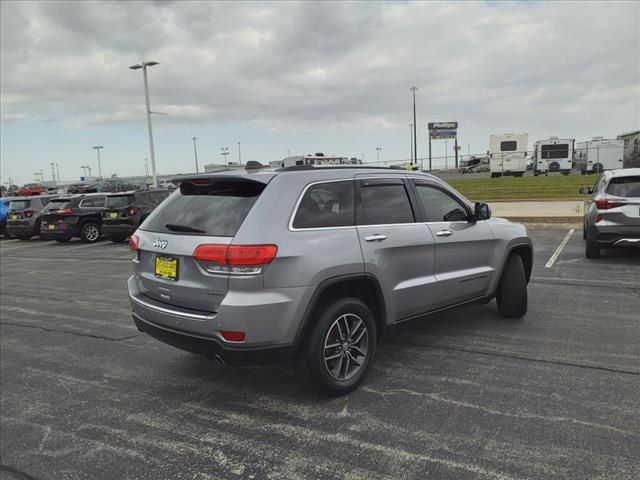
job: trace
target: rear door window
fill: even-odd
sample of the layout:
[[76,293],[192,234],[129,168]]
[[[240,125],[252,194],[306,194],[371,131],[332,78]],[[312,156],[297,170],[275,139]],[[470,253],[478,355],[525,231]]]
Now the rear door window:
[[353,180],[330,182],[313,185],[307,189],[298,207],[293,223],[293,228],[327,228],[354,225],[354,189]]
[[401,179],[377,179],[373,180],[359,180],[360,208],[358,209],[357,220],[357,225],[380,225],[404,223],[413,223],[415,220],[413,212],[405,185]]
[[630,176],[628,177],[620,177],[612,178],[607,188],[607,193],[611,195],[622,197],[640,197],[640,176]]
[[235,180],[221,180],[205,185],[195,185],[189,182],[182,183],[178,191],[170,197],[148,217],[141,227],[143,230],[162,233],[177,233],[197,235],[222,236],[234,236],[242,223],[266,186],[258,181]]

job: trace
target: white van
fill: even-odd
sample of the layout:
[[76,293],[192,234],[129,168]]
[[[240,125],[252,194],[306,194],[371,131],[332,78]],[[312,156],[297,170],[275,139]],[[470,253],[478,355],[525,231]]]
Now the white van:
[[580,142],[576,144],[575,153],[574,155],[576,168],[580,170],[582,174],[591,173],[599,173],[603,171],[623,168],[624,140],[610,139],[605,139],[602,137],[593,137],[591,141]]
[[565,175],[569,175],[571,171],[574,154],[574,139],[560,139],[557,137],[551,137],[546,140],[540,140],[534,143],[533,158],[533,165],[534,175],[547,174],[551,172],[559,172]]
[[490,167],[491,177],[499,177],[504,175],[523,176],[526,169],[527,159],[528,133],[506,133],[504,134],[495,134],[490,136],[490,147],[489,151],[490,157]]

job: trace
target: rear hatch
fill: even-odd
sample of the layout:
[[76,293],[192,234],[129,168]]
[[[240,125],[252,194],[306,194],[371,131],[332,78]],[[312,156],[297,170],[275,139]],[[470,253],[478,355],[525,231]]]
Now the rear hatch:
[[640,227],[640,176],[634,174],[633,176],[617,177],[612,177],[606,190],[606,194],[600,199],[596,199],[596,205],[606,221],[618,225]]
[[182,182],[178,191],[168,198],[145,220],[132,239],[138,248],[135,275],[138,288],[142,294],[157,301],[187,309],[209,312],[216,312],[228,289],[230,271],[224,263],[226,252],[240,226],[265,187],[265,183],[248,179],[223,176],[219,178],[208,178]]
[[9,205],[8,212],[8,219],[9,223],[12,221],[17,221],[21,220],[25,218],[31,218],[36,212],[30,210],[31,204],[31,199],[21,199],[19,200],[12,200]]
[[103,221],[106,223],[112,222],[118,224],[120,219],[126,219],[138,213],[139,209],[133,205],[135,198],[133,194],[123,194],[121,195],[108,195],[106,198],[105,208],[103,211]]
[[55,230],[55,225],[69,219],[73,214],[71,207],[71,198],[53,198],[42,211],[40,216],[43,229],[47,225],[52,225],[48,229]]

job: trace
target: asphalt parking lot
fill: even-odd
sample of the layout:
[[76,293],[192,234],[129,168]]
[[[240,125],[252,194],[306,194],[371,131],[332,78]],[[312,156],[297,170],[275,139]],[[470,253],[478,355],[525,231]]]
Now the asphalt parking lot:
[[408,325],[380,344],[373,370],[362,387],[351,395],[333,400],[322,397],[286,369],[277,367],[231,368],[169,347],[137,332],[131,320],[125,282],[131,269],[127,245],[104,242],[93,244],[6,240],[0,241],[1,384],[0,477],[10,479],[263,479],[403,478],[416,479],[526,478],[537,479],[640,479],[640,251],[607,251],[599,261],[584,258],[581,231],[574,232],[554,261],[550,261],[568,230],[532,230],[536,250],[533,277],[529,289],[529,313],[524,320],[509,321],[498,318],[494,303],[454,311]]

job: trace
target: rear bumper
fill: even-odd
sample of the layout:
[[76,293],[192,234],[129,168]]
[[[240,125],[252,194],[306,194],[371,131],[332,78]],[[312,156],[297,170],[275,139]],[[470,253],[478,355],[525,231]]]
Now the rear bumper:
[[9,234],[15,236],[25,236],[27,235],[32,236],[40,233],[34,230],[34,225],[15,222],[9,221],[6,226],[6,229]]
[[591,225],[588,229],[588,239],[601,247],[636,247],[640,248],[640,226],[603,226]]
[[261,365],[287,363],[292,357],[293,349],[292,345],[283,345],[274,347],[248,348],[231,347],[214,338],[207,338],[190,335],[184,332],[159,326],[143,319],[134,312],[133,319],[139,331],[143,332],[156,339],[171,346],[194,353],[216,358],[232,365]]

